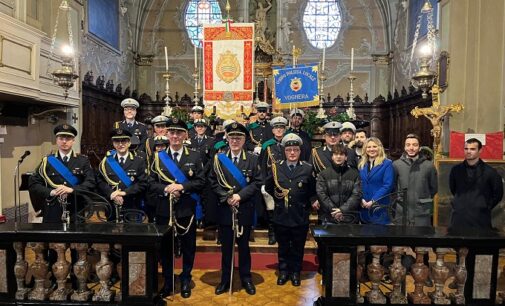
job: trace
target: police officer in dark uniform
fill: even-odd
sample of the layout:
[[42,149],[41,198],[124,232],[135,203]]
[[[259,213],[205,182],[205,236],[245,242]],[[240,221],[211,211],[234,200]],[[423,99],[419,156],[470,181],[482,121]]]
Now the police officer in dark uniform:
[[[112,202],[116,209],[113,212],[116,218],[121,218],[120,210],[127,209],[140,209],[143,195],[147,187],[146,165],[145,160],[129,151],[131,135],[130,131],[119,129],[113,129],[110,134],[114,148],[114,150],[109,151],[106,156],[102,160],[99,166],[97,178],[97,186],[100,193],[106,198]],[[120,215],[116,215],[119,211]]]
[[254,196],[259,190],[261,183],[261,176],[258,165],[258,157],[244,149],[246,138],[247,130],[242,124],[235,122],[226,127],[226,131],[229,149],[226,153],[217,154],[214,158],[212,171],[209,178],[214,191],[219,196],[219,202],[217,210],[219,229],[222,246],[221,281],[214,292],[218,295],[229,290],[232,283],[230,277],[234,235],[238,244],[239,260],[239,272],[243,288],[251,295],[255,294],[256,290],[251,277],[251,258],[249,246],[249,236],[254,216]]
[[147,127],[144,123],[136,121],[135,119],[139,105],[138,101],[134,99],[130,98],[125,98],[121,103],[121,107],[123,107],[125,120],[115,122],[113,128],[117,129],[128,130],[132,134],[132,138],[136,136],[139,140],[139,145],[138,150],[145,151],[145,144],[147,137]]
[[157,136],[166,136],[167,134],[167,129],[166,125],[169,120],[169,118],[163,115],[159,115],[150,120],[153,125],[154,133],[153,131],[153,136],[146,139],[145,148],[148,163],[150,163],[152,159],[153,153],[154,152],[155,152],[154,146],[155,146],[154,138]]
[[205,166],[206,166],[211,157],[211,153],[214,142],[214,138],[206,135],[206,131],[208,130],[208,125],[206,119],[196,119],[194,122],[193,127],[195,131],[195,135],[190,139],[190,143],[188,147],[201,154],[202,160]]
[[[180,242],[182,254],[182,272],[179,277],[181,281],[181,297],[188,298],[191,294],[191,272],[193,267],[196,249],[196,226],[195,209],[200,196],[196,193],[201,191],[205,184],[205,179],[200,154],[184,147],[183,143],[187,136],[187,126],[185,122],[176,118],[171,118],[167,125],[170,145],[166,151],[155,152],[153,162],[151,166],[149,193],[161,197],[156,213],[156,223],[160,225],[169,224],[171,210],[175,219],[174,229]],[[161,260],[165,282],[164,286],[160,293],[161,297],[169,296],[172,291],[172,266],[173,254],[171,254],[171,234],[165,234],[162,240],[161,253]],[[173,210],[169,209],[172,204]]]
[[279,273],[277,283],[279,285],[284,285],[290,277],[293,286],[300,286],[300,273],[302,266],[304,247],[307,235],[309,224],[309,216],[312,202],[316,200],[315,183],[315,179],[312,174],[312,167],[309,163],[301,161],[299,159],[303,142],[299,136],[291,133],[284,136],[282,143],[285,154],[285,160],[276,162],[272,167],[272,175],[267,178],[265,186],[267,191],[273,196],[275,203],[273,222],[275,225],[275,233],[278,244]]
[[260,154],[262,144],[273,137],[271,125],[267,122],[267,117],[269,106],[269,104],[265,102],[260,102],[256,105],[257,115],[257,121],[251,123],[248,127],[249,130],[250,140],[255,147],[253,151],[257,154]]
[[[332,146],[337,144],[341,142],[340,132],[342,125],[341,123],[334,121],[326,123],[323,127],[324,131],[324,136],[325,144],[322,146],[317,148],[313,148],[311,156],[308,162],[313,165],[316,178],[321,171],[332,166]],[[347,165],[353,168],[357,168],[357,159],[356,152],[348,147],[347,150]]]
[[64,212],[69,214],[71,222],[73,219],[73,214],[75,210],[79,211],[84,208],[85,204],[80,197],[76,197],[80,191],[92,191],[96,184],[94,172],[87,157],[74,152],[72,149],[78,131],[73,127],[67,124],[63,124],[54,128],[54,133],[56,136],[56,143],[58,151],[43,158],[34,175],[30,177],[29,184],[29,191],[31,196],[44,199],[46,200],[46,205],[43,210],[43,223],[61,223]]
[[271,174],[271,170],[272,164],[285,158],[284,149],[281,144],[281,142],[284,136],[288,122],[284,117],[275,117],[270,122],[274,137],[264,142],[262,146],[262,150],[259,159],[262,173],[263,183],[261,190],[266,205],[268,221],[268,244],[272,245],[276,243],[274,227],[271,221],[273,216],[273,199],[265,190],[265,181]]
[[[197,105],[193,107],[192,107],[190,115],[191,119],[191,121],[187,123],[187,126],[189,135],[189,139],[192,139],[197,133],[195,129],[194,130],[194,125],[197,120],[204,119],[203,117],[204,115],[204,111],[203,107]],[[205,132],[205,135],[210,136],[212,136],[212,130],[208,127]]]
[[302,130],[301,128],[305,115],[303,111],[299,109],[293,109],[290,113],[290,128],[287,133],[295,133],[301,138],[303,142],[302,151],[300,156],[300,160],[304,161],[308,161],[310,157],[312,146],[311,142],[312,142],[311,138],[308,133]]

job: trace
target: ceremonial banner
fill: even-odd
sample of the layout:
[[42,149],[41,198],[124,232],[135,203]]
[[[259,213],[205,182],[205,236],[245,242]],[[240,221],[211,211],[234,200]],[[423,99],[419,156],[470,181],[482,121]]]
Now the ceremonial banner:
[[298,108],[319,105],[318,80],[318,64],[312,64],[310,65],[293,67],[273,70],[275,92],[274,103],[273,107],[277,109]]
[[503,159],[503,132],[499,132],[482,134],[471,134],[459,132],[451,131],[450,136],[450,143],[449,158],[464,158],[464,145],[466,141],[471,138],[475,138],[479,140],[483,145],[480,157],[483,159]]
[[208,116],[215,111],[216,115],[223,119],[242,120],[242,113],[249,115],[251,111],[255,87],[253,83],[254,67],[254,23],[236,23],[227,25],[204,25],[203,30],[203,87],[203,93],[205,109],[205,114]]

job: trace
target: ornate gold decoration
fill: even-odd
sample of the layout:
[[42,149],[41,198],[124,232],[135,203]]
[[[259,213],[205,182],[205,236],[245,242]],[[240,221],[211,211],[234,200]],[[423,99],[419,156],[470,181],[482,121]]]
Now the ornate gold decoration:
[[241,71],[239,62],[236,54],[231,53],[228,49],[224,54],[220,54],[220,56],[216,66],[216,73],[220,79],[227,83],[230,83],[236,79],[240,75]]
[[424,108],[420,108],[416,106],[410,113],[417,119],[421,115],[429,119],[433,127],[431,130],[431,134],[434,138],[433,148],[435,156],[435,158],[443,158],[442,153],[442,149],[440,145],[441,141],[442,125],[443,120],[449,113],[454,112],[458,113],[464,109],[463,105],[461,103],[446,105],[448,106],[441,106],[439,101],[440,97],[440,92],[438,84],[435,84],[432,88],[432,98],[433,102],[431,107]]

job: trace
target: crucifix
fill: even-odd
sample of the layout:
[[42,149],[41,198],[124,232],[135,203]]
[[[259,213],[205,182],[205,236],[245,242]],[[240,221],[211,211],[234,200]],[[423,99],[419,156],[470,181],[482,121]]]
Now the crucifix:
[[438,84],[434,84],[431,90],[432,92],[432,107],[420,108],[416,106],[410,113],[417,119],[421,115],[429,119],[432,125],[431,134],[434,138],[433,149],[434,153],[434,157],[437,159],[443,158],[441,145],[442,123],[443,120],[449,113],[454,112],[458,113],[465,107],[460,103],[443,106],[440,105],[440,88]]
[[71,119],[72,119],[74,124],[77,122],[78,118],[76,114],[77,113],[73,113]]

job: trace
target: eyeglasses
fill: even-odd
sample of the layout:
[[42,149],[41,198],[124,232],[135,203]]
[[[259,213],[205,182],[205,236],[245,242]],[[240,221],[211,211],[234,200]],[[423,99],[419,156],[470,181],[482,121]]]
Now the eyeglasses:
[[260,109],[262,110],[257,110],[258,113],[265,113],[268,111],[266,110]]
[[131,139],[124,138],[122,139],[113,139],[113,143],[116,143],[125,144],[131,141],[129,140]]
[[242,140],[243,139],[245,138],[243,137],[230,137],[229,140],[230,142],[234,141],[232,142],[238,142]]
[[298,152],[302,151],[299,149],[301,148],[295,147],[291,148],[285,148],[285,151],[288,152]]

